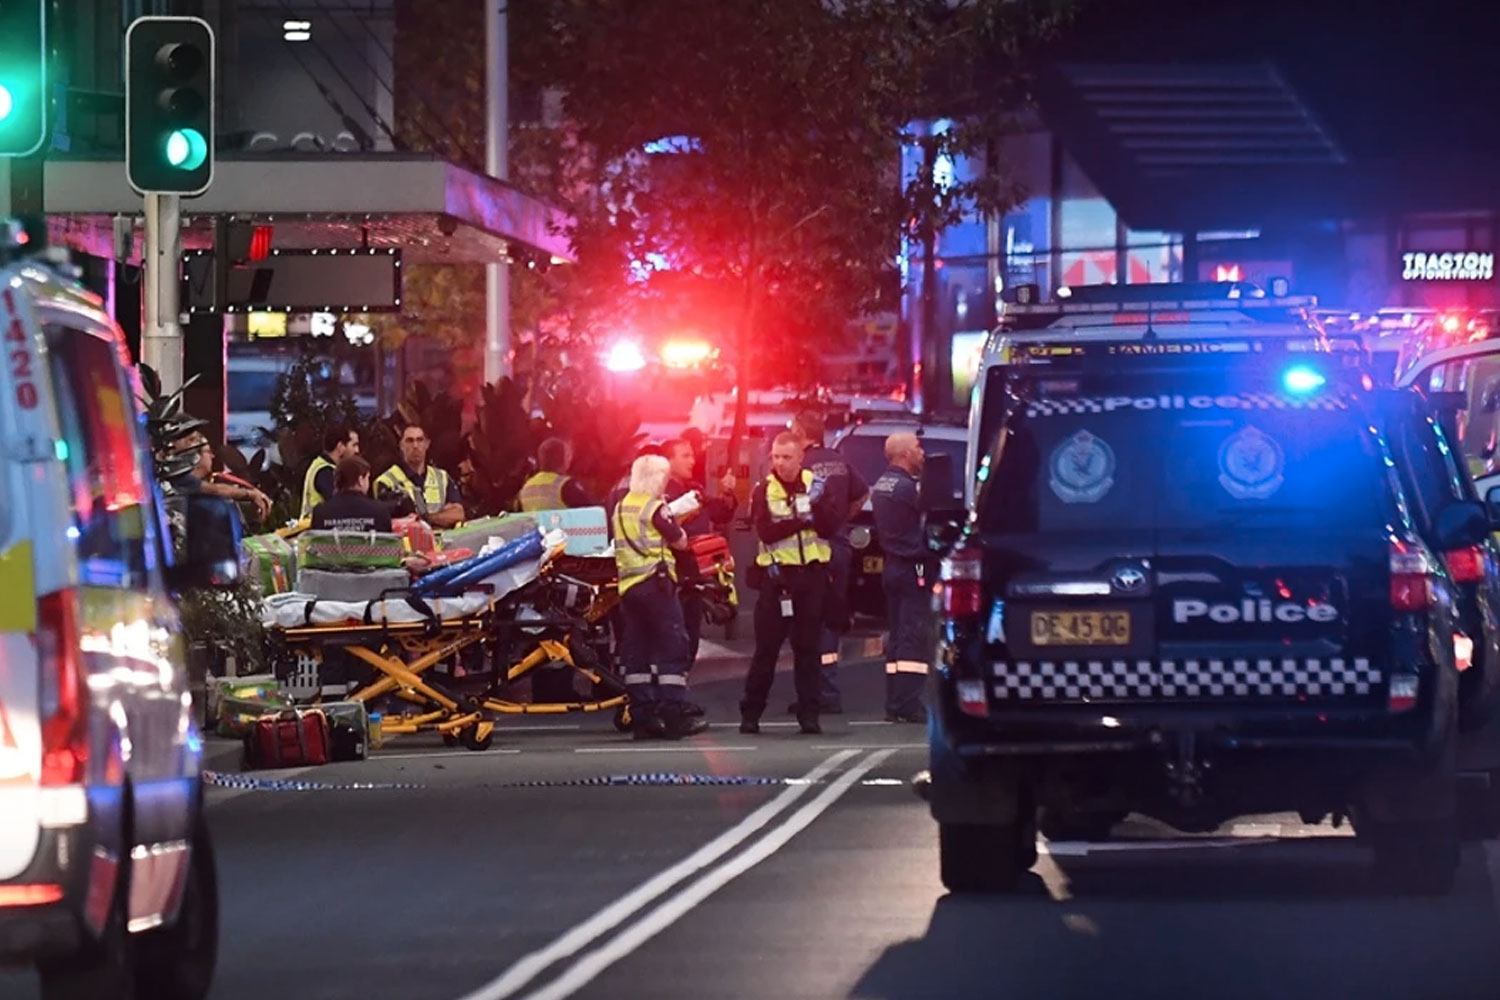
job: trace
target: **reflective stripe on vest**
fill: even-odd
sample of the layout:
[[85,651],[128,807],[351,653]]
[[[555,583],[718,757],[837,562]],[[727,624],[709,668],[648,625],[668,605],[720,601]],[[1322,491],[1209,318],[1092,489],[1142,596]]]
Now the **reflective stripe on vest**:
[[[830,545],[813,529],[809,527],[771,544],[760,542],[756,563],[761,566],[768,566],[772,564],[797,566],[815,563],[828,563],[831,559]],[[766,501],[773,521],[784,521],[794,517],[791,497],[777,477],[773,473],[766,480]],[[813,479],[811,471],[803,470],[801,476],[804,489],[810,489]]]
[[563,499],[563,488],[570,481],[569,477],[553,472],[544,472],[537,473],[527,480],[519,494],[521,511],[528,512],[563,509],[567,506]]
[[305,475],[301,506],[301,518],[310,518],[313,508],[329,498],[318,492],[315,484],[318,473],[324,468],[335,468],[334,464],[325,455],[319,454],[311,463]]
[[665,539],[654,524],[654,514],[664,503],[645,494],[631,492],[621,500],[614,513],[615,551],[618,581],[618,593],[622,596],[635,585],[649,578],[660,566],[665,565],[670,578],[676,581],[676,566]]
[[418,513],[433,513],[441,509],[446,503],[449,485],[448,477],[445,470],[428,465],[420,498],[416,484],[408,477],[399,465],[393,465],[382,474],[376,482],[377,491],[381,487],[404,493],[417,504]]

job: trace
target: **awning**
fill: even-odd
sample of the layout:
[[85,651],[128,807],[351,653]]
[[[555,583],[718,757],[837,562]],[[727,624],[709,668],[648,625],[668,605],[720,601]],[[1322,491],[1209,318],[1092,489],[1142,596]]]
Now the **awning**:
[[[184,249],[211,247],[213,217],[230,214],[241,221],[274,225],[276,249],[400,248],[406,260],[419,263],[493,262],[522,251],[572,261],[571,249],[563,231],[568,217],[557,208],[506,183],[430,157],[399,154],[239,155],[217,159],[213,183],[205,195],[182,202]],[[45,163],[44,202],[52,241],[104,257],[113,256],[113,218],[142,215],[143,199],[128,186],[123,161],[56,159]],[[132,257],[139,258],[139,237]]]

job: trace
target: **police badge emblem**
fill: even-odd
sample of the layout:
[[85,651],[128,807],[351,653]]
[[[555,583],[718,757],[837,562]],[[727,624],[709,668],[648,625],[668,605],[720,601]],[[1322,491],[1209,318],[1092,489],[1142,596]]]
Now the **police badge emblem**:
[[1240,500],[1264,500],[1277,492],[1284,482],[1285,457],[1281,446],[1271,437],[1251,426],[1246,426],[1225,440],[1219,451],[1220,483],[1229,495]]
[[1065,503],[1094,503],[1104,497],[1113,486],[1116,467],[1115,454],[1106,442],[1085,430],[1081,430],[1056,447],[1050,459],[1050,486],[1055,495]]

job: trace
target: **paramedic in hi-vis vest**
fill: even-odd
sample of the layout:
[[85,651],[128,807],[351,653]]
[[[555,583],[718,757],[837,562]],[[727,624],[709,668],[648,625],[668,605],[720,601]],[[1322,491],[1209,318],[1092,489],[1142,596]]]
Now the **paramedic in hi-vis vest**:
[[334,496],[336,491],[335,478],[336,467],[343,458],[358,455],[360,451],[359,434],[343,424],[336,424],[325,430],[322,443],[322,452],[312,460],[305,474],[301,501],[300,518],[309,519],[315,507]]
[[397,514],[413,512],[435,528],[444,529],[455,527],[465,519],[465,513],[457,486],[446,471],[427,464],[427,457],[430,441],[423,426],[413,423],[404,428],[400,441],[401,459],[378,477],[375,485],[377,499],[397,503]]
[[[673,518],[663,499],[670,463],[661,456],[641,456],[632,465],[629,491],[620,501],[612,516],[618,583],[624,626],[621,645],[621,663],[629,696],[635,739],[678,739],[705,731],[707,722],[687,709],[688,638],[677,595],[674,550],[686,547],[686,534]],[[653,684],[652,665],[658,669]]]
[[760,591],[754,614],[755,644],[742,700],[740,732],[759,733],[759,721],[765,709],[781,648],[790,633],[793,651],[797,717],[802,733],[820,734],[820,635],[824,620],[831,552],[827,539],[837,521],[821,481],[802,469],[804,449],[801,437],[785,431],[773,440],[770,475],[751,495],[750,513],[760,546],[750,581]]
[[570,446],[563,439],[551,438],[542,442],[538,449],[537,457],[539,471],[528,479],[522,487],[519,496],[521,512],[530,512],[592,506],[591,501],[581,483],[566,474],[572,459]]

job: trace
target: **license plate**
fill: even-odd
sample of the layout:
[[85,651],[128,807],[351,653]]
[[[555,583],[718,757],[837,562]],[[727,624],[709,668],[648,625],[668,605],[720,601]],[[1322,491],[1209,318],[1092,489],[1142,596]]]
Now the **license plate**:
[[1030,619],[1031,642],[1037,646],[1124,646],[1130,644],[1130,617],[1126,611],[1032,611]]
[[864,557],[863,562],[863,569],[866,574],[877,574],[883,572],[883,557]]

